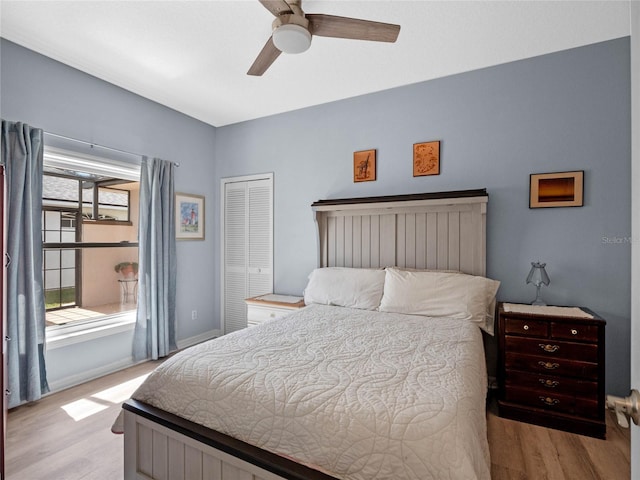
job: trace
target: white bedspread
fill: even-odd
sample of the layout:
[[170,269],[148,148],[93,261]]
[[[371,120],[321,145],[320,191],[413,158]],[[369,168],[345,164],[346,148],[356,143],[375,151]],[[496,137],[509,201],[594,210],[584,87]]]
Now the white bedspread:
[[463,321],[312,305],[283,319],[275,320],[198,345],[175,355],[157,368],[134,394],[133,398],[323,471],[341,479],[358,480],[387,479],[460,479],[491,478],[485,416],[486,372],[481,333],[477,326]]

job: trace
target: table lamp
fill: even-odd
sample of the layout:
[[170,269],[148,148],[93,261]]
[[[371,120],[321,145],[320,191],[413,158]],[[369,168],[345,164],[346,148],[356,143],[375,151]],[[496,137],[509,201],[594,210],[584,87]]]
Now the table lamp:
[[536,297],[532,304],[533,305],[541,305],[543,306],[547,304],[541,299],[540,293],[540,289],[542,285],[548,286],[550,282],[549,276],[547,274],[545,270],[546,263],[535,262],[531,262],[532,267],[527,277],[526,282],[528,284],[534,284],[536,287]]

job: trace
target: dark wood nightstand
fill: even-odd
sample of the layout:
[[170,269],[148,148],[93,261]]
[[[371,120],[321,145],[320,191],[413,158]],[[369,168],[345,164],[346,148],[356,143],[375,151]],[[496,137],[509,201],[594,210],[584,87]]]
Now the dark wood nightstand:
[[498,373],[499,391],[498,404],[500,416],[526,422],[599,438],[606,438],[605,414],[605,321],[593,312],[585,308],[569,307],[534,307],[530,305],[505,304],[498,306]]

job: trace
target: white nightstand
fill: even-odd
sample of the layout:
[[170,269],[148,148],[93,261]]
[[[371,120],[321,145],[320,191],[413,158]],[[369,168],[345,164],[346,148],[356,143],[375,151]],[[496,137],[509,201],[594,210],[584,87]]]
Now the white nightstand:
[[247,309],[247,322],[249,327],[256,325],[270,319],[281,318],[305,306],[303,298],[296,296],[272,294],[268,294],[246,299]]

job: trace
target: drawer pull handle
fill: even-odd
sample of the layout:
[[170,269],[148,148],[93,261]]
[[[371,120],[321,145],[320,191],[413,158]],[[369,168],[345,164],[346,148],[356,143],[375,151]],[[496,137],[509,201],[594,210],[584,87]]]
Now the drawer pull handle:
[[525,324],[523,327],[524,330],[527,331],[528,331],[530,327],[529,326]]
[[553,406],[559,404],[560,402],[559,400],[550,398],[551,397],[546,397],[540,396],[539,398],[541,402],[549,406]]
[[578,333],[579,332],[575,329],[571,329],[571,334],[573,335],[577,335]]
[[546,379],[539,379],[539,382],[545,387],[550,388],[554,388],[558,386],[559,385],[559,381],[552,380]]
[[539,344],[539,347],[544,351],[548,353],[553,353],[559,350],[560,346],[556,345],[546,344]]
[[560,365],[558,363],[554,363],[539,361],[538,364],[544,368],[548,370],[553,370],[559,368]]

